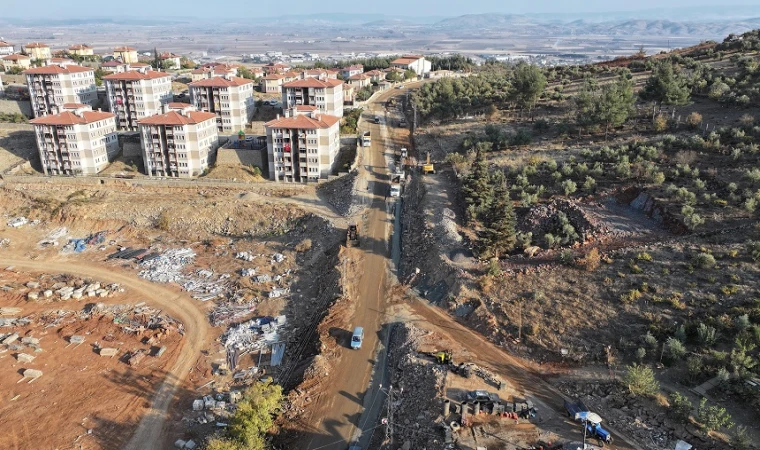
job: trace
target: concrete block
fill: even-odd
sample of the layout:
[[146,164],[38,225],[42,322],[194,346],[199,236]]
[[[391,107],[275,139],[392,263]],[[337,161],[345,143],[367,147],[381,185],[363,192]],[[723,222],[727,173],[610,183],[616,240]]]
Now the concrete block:
[[31,301],[33,301],[38,300],[39,296],[39,292],[33,291],[32,291],[27,294],[27,299]]
[[44,291],[43,290],[43,295],[45,298],[49,298],[52,297],[53,293],[53,291],[49,289],[48,289]]
[[28,369],[24,370],[23,375],[24,377],[29,378],[35,379],[40,377],[44,374],[41,370],[31,369]]
[[195,411],[199,411],[203,410],[204,404],[203,400],[199,399],[193,401],[193,410]]
[[99,351],[100,356],[109,357],[113,357],[117,355],[118,353],[118,349],[114,348],[100,348]]
[[167,347],[165,346],[163,346],[159,348],[155,355],[155,357],[159,357],[163,355],[167,349]]
[[71,294],[71,298],[76,299],[81,299],[83,295],[81,291],[76,291]]
[[184,449],[188,450],[192,450],[196,448],[197,446],[197,444],[192,440],[188,440],[185,444]]
[[73,335],[69,338],[69,342],[72,344],[81,344],[85,342],[85,337],[80,335]]
[[39,340],[38,338],[30,337],[25,337],[21,339],[21,341],[22,343],[28,345],[37,345],[39,344]]
[[31,363],[35,358],[34,356],[24,353],[18,353],[16,357],[18,362],[27,363]]
[[174,446],[174,447],[178,449],[182,449],[185,447],[186,441],[179,439],[175,441]]
[[19,335],[18,333],[14,333],[9,336],[5,338],[2,342],[3,345],[8,345],[14,342],[19,339]]
[[40,287],[40,283],[39,282],[31,281],[26,284],[27,289],[28,288],[33,289],[37,289]]

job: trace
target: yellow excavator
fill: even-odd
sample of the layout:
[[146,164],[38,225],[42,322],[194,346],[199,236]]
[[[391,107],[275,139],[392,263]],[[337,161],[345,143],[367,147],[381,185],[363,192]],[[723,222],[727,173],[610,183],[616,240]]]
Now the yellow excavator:
[[430,153],[428,150],[425,164],[423,164],[422,169],[423,174],[436,174],[435,169],[433,164],[431,163],[430,158]]

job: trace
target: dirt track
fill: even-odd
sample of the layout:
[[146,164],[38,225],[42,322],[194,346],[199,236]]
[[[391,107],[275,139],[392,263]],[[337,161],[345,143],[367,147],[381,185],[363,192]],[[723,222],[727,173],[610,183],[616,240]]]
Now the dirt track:
[[150,410],[142,419],[132,438],[126,446],[125,450],[160,450],[168,447],[163,440],[166,436],[162,433],[167,415],[167,410],[178,386],[182,383],[197,359],[206,341],[209,326],[206,316],[189,297],[153,283],[94,264],[64,259],[52,261],[33,261],[4,257],[0,257],[0,265],[5,267],[9,266],[30,271],[66,273],[79,276],[96,278],[118,283],[140,296],[149,305],[160,309],[184,323],[185,327],[185,336],[180,355],[160,386],[152,402]]

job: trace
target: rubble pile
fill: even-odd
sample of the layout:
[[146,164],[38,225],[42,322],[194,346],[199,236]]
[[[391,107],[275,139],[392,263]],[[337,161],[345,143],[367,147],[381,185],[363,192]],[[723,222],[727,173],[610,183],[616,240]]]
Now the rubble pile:
[[402,448],[420,449],[425,448],[444,448],[444,438],[442,417],[443,399],[441,393],[444,387],[445,369],[426,359],[415,357],[417,344],[425,331],[408,324],[394,326],[391,334],[389,352],[389,366],[395,368],[391,383],[394,388],[392,409],[394,416],[394,439],[402,444]]
[[330,204],[337,213],[345,217],[353,215],[361,208],[361,204],[357,202],[353,202],[353,196],[357,187],[358,173],[355,171],[337,179],[324,183],[320,183],[317,188],[317,193],[321,199]]
[[95,297],[104,298],[113,296],[124,291],[119,284],[115,283],[108,284],[88,279],[75,278],[64,275],[60,275],[52,277],[40,277],[39,281],[30,281],[18,289],[25,293],[27,301],[66,301],[72,299],[76,300]]
[[558,216],[560,212],[565,214],[580,238],[581,242],[586,242],[596,237],[610,232],[609,228],[597,218],[587,213],[581,205],[576,201],[564,199],[556,199],[550,203],[533,206],[526,214],[518,216],[517,230],[523,232],[532,232],[535,240],[539,240],[544,235],[552,232],[557,228]]
[[251,301],[244,303],[239,303],[232,301],[226,302],[218,302],[209,315],[209,319],[213,326],[219,326],[231,323],[240,319],[241,319],[254,311],[256,307],[256,301]]
[[141,266],[145,268],[139,272],[139,276],[154,282],[165,283],[178,283],[184,279],[183,270],[184,266],[191,263],[196,255],[194,251],[188,248],[181,248],[179,249],[172,249],[165,252],[158,257],[141,263]]
[[[645,405],[635,398],[630,397],[624,386],[615,383],[585,382],[563,382],[558,385],[559,390],[571,397],[580,399],[590,409],[600,414],[611,427],[619,429],[632,437],[646,450],[667,450],[675,448],[676,441],[685,438],[689,434],[683,427],[669,420],[664,409],[650,405]],[[682,432],[680,436],[675,436],[680,428]],[[699,447],[706,450],[710,447]]]
[[278,331],[280,327],[284,325],[286,321],[285,316],[279,316],[275,317],[258,317],[242,323],[235,327],[229,328],[220,338],[221,342],[228,350],[232,349],[241,350],[251,350],[260,349],[279,340]]

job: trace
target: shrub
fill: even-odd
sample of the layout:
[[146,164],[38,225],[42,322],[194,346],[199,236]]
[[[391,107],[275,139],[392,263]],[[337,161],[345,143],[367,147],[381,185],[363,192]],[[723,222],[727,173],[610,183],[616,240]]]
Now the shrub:
[[694,129],[701,125],[702,121],[703,120],[702,115],[695,111],[689,114],[686,119],[686,123],[690,128]]
[[531,246],[532,242],[532,232],[528,232],[524,233],[519,231],[516,235],[516,247],[524,249]]
[[690,377],[693,381],[704,369],[704,365],[701,357],[697,355],[687,357],[687,369]]
[[577,187],[576,183],[571,180],[566,180],[562,182],[561,186],[564,193],[567,196],[577,191]]
[[170,228],[171,224],[171,220],[167,212],[166,213],[165,211],[160,213],[157,219],[156,225],[156,229],[157,228],[163,231],[168,231]]
[[593,248],[587,252],[584,257],[578,260],[578,265],[587,271],[592,272],[598,269],[601,259],[599,252],[597,248]]
[[655,396],[659,391],[659,384],[655,378],[654,373],[651,368],[638,364],[634,364],[628,367],[628,370],[624,378],[624,383],[627,385],[629,392],[635,396]]
[[561,262],[565,264],[570,264],[573,260],[573,254],[571,250],[569,249],[565,249],[560,252],[558,259]]
[[745,246],[748,254],[751,259],[756,262],[760,262],[760,241],[750,241],[752,240],[746,242]]
[[708,434],[723,427],[730,428],[734,426],[730,414],[723,408],[714,405],[712,406],[707,406],[707,399],[702,397],[697,412],[697,421],[702,424],[704,430]]
[[694,258],[693,262],[695,266],[703,269],[710,268],[714,267],[716,265],[716,261],[713,255],[706,253],[702,252],[702,253],[697,254]]
[[663,115],[661,114],[656,116],[653,123],[653,127],[654,131],[659,133],[664,132],[667,128],[668,127],[668,123],[667,118]]
[[692,413],[693,406],[689,399],[679,392],[670,393],[669,400],[670,406],[669,411],[670,415],[677,421],[681,423],[688,423],[690,414]]
[[215,448],[219,450],[228,450],[238,448],[252,450],[262,450],[266,448],[265,434],[272,428],[274,422],[273,417],[280,408],[282,400],[282,389],[279,385],[267,383],[254,383],[244,392],[243,397],[237,404],[237,409],[226,432],[226,439],[220,439],[220,445],[231,442],[239,446],[220,446]]
[[593,192],[594,189],[596,185],[596,183],[595,179],[590,176],[586,176],[585,180],[582,186],[582,189],[586,192]]
[[655,350],[657,349],[658,345],[658,341],[656,337],[651,334],[652,333],[648,331],[646,335],[645,334],[643,338],[645,343],[650,349]]
[[621,298],[620,296],[622,302],[627,304],[632,303],[636,301],[641,298],[642,294],[638,289],[631,289],[626,293],[621,295]]
[[752,439],[749,435],[745,426],[737,426],[737,427],[734,433],[731,437],[731,446],[738,450],[751,450]]
[[651,262],[653,259],[651,255],[649,253],[645,252],[640,252],[636,257],[637,260],[642,261]]
[[698,340],[702,345],[706,346],[710,346],[714,344],[716,340],[716,329],[703,323],[700,323],[697,329],[697,334]]
[[686,350],[682,342],[677,339],[673,337],[669,337],[665,344],[665,349],[669,359],[673,361],[681,359],[685,354]]
[[636,357],[641,363],[646,356],[646,352],[645,348],[641,347],[639,347],[636,351]]
[[744,315],[737,316],[734,320],[734,324],[737,329],[739,332],[744,331],[750,328],[751,324],[748,314],[742,314]]

